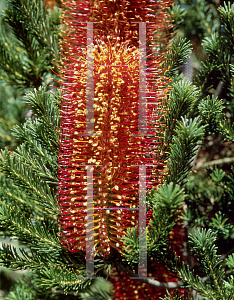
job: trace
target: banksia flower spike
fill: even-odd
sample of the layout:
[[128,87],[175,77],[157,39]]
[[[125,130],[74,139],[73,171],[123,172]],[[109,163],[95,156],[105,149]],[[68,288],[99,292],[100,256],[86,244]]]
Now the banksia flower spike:
[[[171,1],[141,1],[111,0],[76,1],[64,0],[63,5],[64,9],[63,20],[63,28],[61,45],[63,57],[60,67],[62,96],[60,129],[61,135],[59,158],[59,174],[58,195],[61,212],[60,222],[62,243],[72,252],[85,251],[86,243],[88,180],[92,181],[94,210],[93,217],[95,251],[103,256],[109,255],[112,249],[121,249],[121,240],[126,230],[138,225],[139,187],[139,166],[145,166],[146,174],[146,189],[161,185],[164,165],[161,159],[161,146],[165,125],[161,120],[165,107],[165,103],[168,92],[166,79],[161,68],[160,44],[157,40],[162,31],[168,28],[169,24],[165,11]],[[144,34],[147,45],[144,57]],[[158,54],[153,56],[153,47]],[[142,27],[136,22],[141,22]]]

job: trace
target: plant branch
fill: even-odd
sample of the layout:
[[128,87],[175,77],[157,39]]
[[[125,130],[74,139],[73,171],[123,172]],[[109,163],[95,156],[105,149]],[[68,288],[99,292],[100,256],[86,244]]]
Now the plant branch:
[[226,157],[224,158],[215,160],[203,163],[204,164],[196,164],[198,165],[193,168],[197,170],[199,169],[203,169],[207,167],[217,165],[226,164],[234,162],[234,157]]
[[145,277],[146,278],[139,278],[139,275],[134,272],[131,270],[118,263],[116,263],[117,267],[122,271],[131,277],[135,277],[138,280],[147,284],[151,285],[155,287],[161,288],[174,289],[179,288],[183,286],[183,282],[180,281],[176,282],[168,282],[166,283],[157,281],[157,280]]

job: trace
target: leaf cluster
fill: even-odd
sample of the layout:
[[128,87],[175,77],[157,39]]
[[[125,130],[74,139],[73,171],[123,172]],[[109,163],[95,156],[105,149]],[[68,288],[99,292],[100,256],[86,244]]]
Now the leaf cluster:
[[233,190],[233,171],[227,176],[223,170],[217,168],[210,171],[209,177],[205,174],[199,175],[192,175],[185,186],[185,190],[187,195],[186,200],[187,207],[185,211],[184,217],[190,227],[201,227],[210,228],[216,233],[220,247],[219,248],[223,253],[228,252],[231,247],[232,249],[232,241],[234,237],[233,217],[233,203],[234,199]]
[[[208,1],[210,0],[198,0],[194,1],[190,0],[175,0],[175,7],[173,11],[175,15],[174,19],[179,31],[179,35],[190,39],[197,38],[201,40],[208,35],[210,35],[214,32],[218,30],[219,25],[219,21],[218,14],[216,7],[216,1],[214,0]],[[182,18],[177,15],[179,11],[181,16],[182,14]]]
[[[168,184],[166,183],[157,190],[153,190],[148,194],[147,199],[148,209],[152,212],[152,216],[146,229],[147,251],[148,257],[154,257],[155,253],[160,252],[162,248],[167,248],[169,241],[169,237],[172,230],[179,218],[178,214],[181,208],[182,201],[184,200],[184,196],[183,191],[178,185]],[[136,227],[127,231],[126,235],[123,239],[124,249],[124,260],[133,265],[138,263],[139,249],[139,228],[137,225]]]
[[204,132],[204,127],[201,122],[198,117],[193,120],[191,119],[183,119],[179,122],[175,131],[175,134],[172,139],[170,146],[170,151],[168,163],[168,173],[166,177],[167,182],[181,183],[185,183],[186,178],[188,173],[192,166],[191,164],[195,155],[197,151],[197,147],[201,142]]
[[3,13],[3,21],[8,24],[13,34],[6,34],[5,26],[1,26],[0,33],[0,65],[1,69],[0,78],[8,83],[22,87],[38,87],[45,81],[49,82],[52,75],[50,71],[51,67],[53,67],[52,61],[59,58],[58,53],[58,30],[60,22],[59,16],[60,12],[57,7],[52,11],[48,11],[42,0],[9,0],[7,8]]
[[[0,179],[2,187],[0,193],[1,198],[0,221],[0,226],[3,230],[3,235],[17,238],[20,245],[19,249],[9,245],[2,245],[0,252],[0,264],[14,270],[23,269],[32,271],[35,286],[45,288],[48,294],[53,294],[53,290],[61,290],[65,293],[82,289],[91,282],[91,278],[86,278],[85,267],[85,257],[81,255],[72,255],[65,250],[59,240],[59,229],[58,225],[59,209],[56,195],[57,179],[57,165],[59,142],[58,124],[59,126],[59,107],[60,101],[59,94],[55,94],[44,86],[26,95],[26,103],[31,106],[34,113],[34,120],[29,120],[23,125],[15,127],[14,133],[22,142],[13,153],[6,149],[1,152],[0,166],[2,173]],[[22,293],[16,288],[13,294]]]
[[[184,282],[185,286],[194,288],[198,295],[210,300],[223,299],[232,299],[234,294],[233,276],[229,277],[229,278],[225,276],[225,270],[223,266],[223,261],[217,253],[217,247],[215,246],[216,238],[216,233],[205,229],[196,229],[189,236],[189,243],[193,251],[199,262],[205,277],[200,277],[190,270],[188,265],[181,261],[172,251],[163,253],[163,261],[167,267],[171,270]],[[232,273],[232,256],[228,256],[228,264]]]
[[[233,47],[234,43],[233,38],[234,10],[234,5],[229,2],[218,8],[218,12],[220,13],[221,23],[220,31],[208,36],[204,39],[202,44],[207,54],[207,59],[203,63],[198,75],[195,80],[196,85],[201,89],[201,97],[205,98],[208,95],[215,91],[215,97],[219,96],[225,100],[225,109],[229,111],[231,117],[230,121],[233,122],[233,66],[234,52]],[[219,126],[221,132],[224,136],[229,135],[233,141],[233,130],[224,118]]]

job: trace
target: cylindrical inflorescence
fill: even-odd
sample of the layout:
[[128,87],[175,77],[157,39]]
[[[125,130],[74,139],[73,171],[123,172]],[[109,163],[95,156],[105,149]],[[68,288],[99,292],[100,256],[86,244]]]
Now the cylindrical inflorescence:
[[[59,156],[59,172],[58,195],[61,212],[60,222],[62,243],[72,252],[85,251],[86,247],[87,209],[89,171],[92,170],[93,219],[94,241],[95,251],[104,256],[110,254],[112,248],[118,250],[121,245],[121,240],[126,230],[138,225],[139,189],[139,168],[144,165],[146,172],[146,189],[161,185],[164,164],[161,160],[162,137],[166,125],[162,122],[168,90],[166,87],[168,82],[161,67],[162,55],[158,38],[169,25],[165,10],[171,1],[128,1],[124,0],[108,1],[78,1],[64,0],[63,5],[64,9],[61,45],[63,57],[60,67],[62,96],[60,129],[61,137]],[[152,46],[157,53],[153,54]]]

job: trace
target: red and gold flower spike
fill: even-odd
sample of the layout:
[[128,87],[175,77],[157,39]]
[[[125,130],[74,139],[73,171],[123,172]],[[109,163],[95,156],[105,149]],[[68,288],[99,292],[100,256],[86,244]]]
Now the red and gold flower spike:
[[[113,248],[117,250],[121,249],[121,239],[128,228],[132,228],[138,224],[139,189],[139,165],[152,165],[146,167],[146,185],[148,189],[161,184],[164,164],[160,159],[161,145],[160,141],[163,135],[165,126],[161,121],[168,92],[167,81],[163,76],[164,72],[161,68],[162,54],[153,55],[152,46],[158,52],[160,45],[157,37],[168,28],[169,24],[165,10],[170,5],[172,1],[108,0],[78,1],[64,0],[63,29],[61,33],[61,49],[63,53],[63,57],[60,67],[62,96],[60,129],[61,137],[59,156],[59,173],[58,194],[61,216],[59,223],[62,229],[61,241],[70,252],[86,251],[87,201],[87,169],[89,165],[93,166],[94,241],[96,253],[100,253],[104,256],[109,255]],[[139,49],[139,24],[134,22],[147,22],[147,30],[146,94],[147,102],[147,135],[140,134],[139,127],[139,86],[140,76]],[[94,134],[90,135],[86,130],[86,102],[88,74],[87,48],[87,22],[93,22],[93,45],[94,117],[92,121],[94,126]]]

